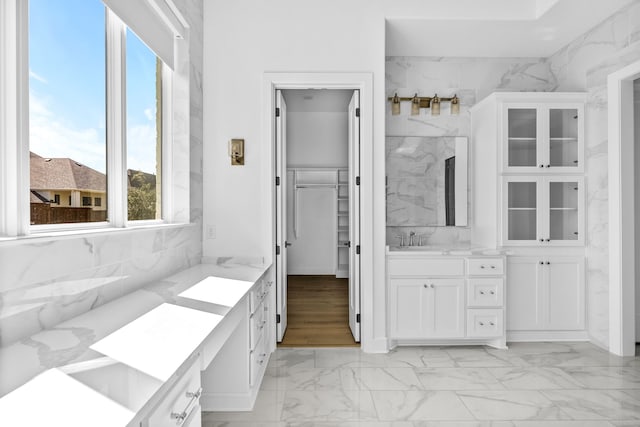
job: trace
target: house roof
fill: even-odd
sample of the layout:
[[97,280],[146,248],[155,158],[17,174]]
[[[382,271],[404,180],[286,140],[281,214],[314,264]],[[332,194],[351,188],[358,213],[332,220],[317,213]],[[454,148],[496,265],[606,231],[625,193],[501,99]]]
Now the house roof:
[[44,158],[32,152],[30,154],[30,175],[31,189],[40,190],[75,190],[99,192],[106,192],[106,175],[69,158]]

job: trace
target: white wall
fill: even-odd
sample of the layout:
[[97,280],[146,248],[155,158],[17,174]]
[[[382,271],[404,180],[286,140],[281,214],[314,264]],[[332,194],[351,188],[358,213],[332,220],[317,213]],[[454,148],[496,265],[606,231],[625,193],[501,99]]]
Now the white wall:
[[635,306],[636,328],[636,342],[640,341],[640,311],[640,213],[640,185],[640,79],[634,80],[634,154],[636,166],[634,170],[635,176],[634,183],[635,201],[635,241],[636,247],[635,254],[636,258],[635,263]]
[[347,167],[348,163],[348,112],[287,112],[287,167]]

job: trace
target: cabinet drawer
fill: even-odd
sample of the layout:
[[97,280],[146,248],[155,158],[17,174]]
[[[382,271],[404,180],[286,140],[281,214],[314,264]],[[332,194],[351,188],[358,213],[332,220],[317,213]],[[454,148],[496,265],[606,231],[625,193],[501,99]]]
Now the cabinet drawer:
[[485,279],[469,279],[467,286],[467,304],[471,307],[499,307],[503,306],[503,279],[499,278],[487,278]]
[[264,314],[264,304],[260,304],[254,313],[250,316],[250,350],[254,350],[258,342],[264,334],[265,323]]
[[398,259],[393,259],[389,260],[389,274],[394,277],[405,276],[464,276],[464,259],[460,258],[448,258],[442,257],[435,259],[420,259],[416,258]]
[[503,309],[467,309],[467,337],[499,337],[503,335]]
[[468,259],[468,275],[501,275],[504,273],[503,258],[476,258],[474,259]]
[[261,278],[253,287],[250,293],[250,313],[254,313],[262,301],[265,295],[264,282]]
[[200,410],[199,399],[202,390],[201,385],[199,364],[195,363],[168,393],[164,400],[157,406],[148,419],[148,426],[153,427],[176,426],[180,426],[185,424],[195,417],[193,413]]
[[250,386],[253,386],[258,383],[258,379],[259,375],[266,364],[268,359],[267,354],[264,348],[264,340],[260,339],[253,350],[250,353],[250,365],[249,369],[250,379]]

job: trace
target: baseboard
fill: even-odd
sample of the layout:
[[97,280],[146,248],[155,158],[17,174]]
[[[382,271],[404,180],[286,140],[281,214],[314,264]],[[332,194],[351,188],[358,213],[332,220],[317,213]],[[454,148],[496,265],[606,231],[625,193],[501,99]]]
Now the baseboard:
[[499,349],[508,349],[505,340],[501,337],[493,339],[471,339],[467,338],[453,339],[431,339],[427,340],[421,339],[398,339],[390,341],[393,349],[397,346],[454,346],[477,345],[485,345]]
[[587,331],[507,331],[507,342],[534,342],[557,341],[591,341]]
[[376,338],[371,340],[361,340],[361,350],[366,353],[389,353],[390,346],[387,338]]

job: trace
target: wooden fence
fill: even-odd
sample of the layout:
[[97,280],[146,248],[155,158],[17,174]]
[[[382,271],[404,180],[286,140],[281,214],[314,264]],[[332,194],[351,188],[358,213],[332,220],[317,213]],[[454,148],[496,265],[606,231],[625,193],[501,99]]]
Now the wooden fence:
[[45,203],[31,203],[31,225],[44,224],[77,223],[92,222],[99,222],[107,220],[107,211],[95,211],[89,207],[54,207]]

